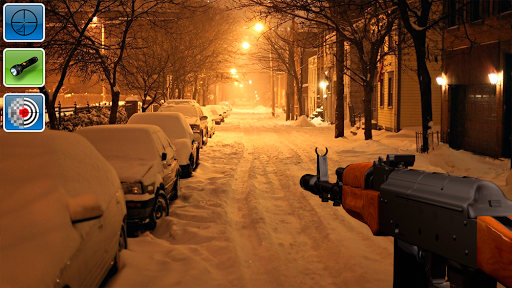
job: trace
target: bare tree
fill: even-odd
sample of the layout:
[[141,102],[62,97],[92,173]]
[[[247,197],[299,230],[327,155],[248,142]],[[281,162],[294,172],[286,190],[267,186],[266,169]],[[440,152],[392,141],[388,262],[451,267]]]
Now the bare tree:
[[[362,86],[364,91],[365,136],[366,140],[372,139],[372,119],[371,98],[373,91],[373,84],[377,68],[377,64],[384,55],[381,51],[387,37],[392,30],[397,17],[397,10],[390,0],[358,0],[330,1],[318,0],[304,1],[282,0],[276,1],[254,0],[238,0],[242,6],[254,6],[263,8],[263,14],[269,16],[277,14],[291,16],[319,26],[322,26],[336,32],[338,37],[337,41],[346,41],[355,47],[359,64],[359,71],[352,71],[354,75]],[[336,107],[338,116],[335,137],[344,137],[343,122],[343,112],[339,112],[343,107]],[[338,103],[342,103],[343,95],[338,93]]]
[[[45,49],[48,60],[46,66],[48,72],[60,75],[58,82],[51,93],[45,85],[39,88],[40,92],[45,95],[45,105],[48,113],[50,129],[57,129],[56,123],[57,121],[55,110],[55,105],[60,91],[68,74],[80,71],[79,65],[76,65],[78,59],[77,55],[84,45],[87,36],[86,32],[97,15],[110,9],[114,5],[114,1],[99,0],[91,1],[82,1],[72,2],[61,0],[44,1],[46,9],[47,21],[46,38],[41,47]],[[87,77],[86,73],[81,76]]]
[[157,103],[164,99],[167,91],[167,81],[168,67],[170,60],[169,50],[166,49],[169,39],[164,30],[152,26],[147,22],[145,23],[140,23],[133,28],[138,32],[135,36],[139,43],[138,48],[128,49],[126,52],[126,57],[120,68],[120,73],[122,77],[122,84],[130,91],[138,95],[142,102],[142,111],[146,111],[152,104]]
[[[417,75],[420,87],[421,103],[422,134],[423,136],[421,150],[423,152],[428,152],[429,148],[428,134],[431,130],[433,125],[432,110],[432,101],[431,78],[429,70],[427,66],[427,32],[440,23],[445,17],[442,12],[442,3],[437,0],[415,0],[411,1],[403,0],[399,0],[395,2],[400,11],[401,18],[405,28],[411,36],[416,54],[417,71]],[[433,5],[437,3],[437,9],[432,10]]]

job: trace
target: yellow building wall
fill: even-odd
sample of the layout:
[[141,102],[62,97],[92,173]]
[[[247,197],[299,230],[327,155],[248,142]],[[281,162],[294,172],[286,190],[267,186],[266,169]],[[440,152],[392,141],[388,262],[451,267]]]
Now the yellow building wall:
[[[422,126],[421,111],[421,102],[420,89],[416,71],[416,58],[414,48],[410,48],[404,49],[402,60],[401,97],[400,124],[401,128],[413,126]],[[441,64],[442,64],[440,52],[435,52],[436,56],[432,55],[431,61],[427,61],[427,66],[429,70],[432,82],[431,86],[432,90],[432,107],[433,125],[441,125],[441,97],[442,87],[437,84],[436,77],[441,76],[442,71]],[[439,35],[439,43],[441,43],[441,38]]]
[[[378,124],[386,128],[386,129],[394,131],[395,129],[395,124],[397,97],[397,81],[398,77],[397,64],[397,57],[393,55],[389,55],[385,57],[384,64],[381,75],[383,79],[384,97],[384,103],[382,103],[380,98],[381,88],[379,83],[377,83],[377,90],[375,94],[377,98],[378,112]],[[392,106],[389,106],[388,100],[389,72],[394,72],[393,81],[393,101]],[[379,67],[377,71],[376,81],[378,81],[379,73],[382,67]]]

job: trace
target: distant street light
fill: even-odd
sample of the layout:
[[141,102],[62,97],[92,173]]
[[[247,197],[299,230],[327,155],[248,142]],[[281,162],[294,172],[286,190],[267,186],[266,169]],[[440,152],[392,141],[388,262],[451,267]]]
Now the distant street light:
[[247,42],[244,42],[242,45],[242,46],[244,49],[248,49],[250,46],[251,45]]
[[234,69],[231,69],[231,73],[234,74],[237,72],[236,69],[232,68]]

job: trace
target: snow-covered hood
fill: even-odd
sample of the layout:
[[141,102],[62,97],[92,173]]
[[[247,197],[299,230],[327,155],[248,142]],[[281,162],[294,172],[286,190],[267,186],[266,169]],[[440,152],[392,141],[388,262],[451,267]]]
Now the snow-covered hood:
[[191,141],[188,139],[178,139],[171,142],[175,146],[176,150],[176,155],[178,162],[180,166],[189,164],[189,156],[192,152],[192,148]]
[[162,170],[162,165],[158,165],[157,161],[129,160],[113,160],[107,159],[108,161],[115,170],[116,171],[121,182],[141,182],[146,185],[153,183],[156,179],[158,174],[161,174]]
[[200,121],[198,117],[193,117],[185,116],[185,118],[188,124],[190,125],[194,124],[199,125],[200,123]]

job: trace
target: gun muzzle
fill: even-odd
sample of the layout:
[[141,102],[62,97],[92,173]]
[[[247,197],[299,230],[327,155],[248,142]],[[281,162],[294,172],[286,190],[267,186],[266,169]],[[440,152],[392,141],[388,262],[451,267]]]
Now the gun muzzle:
[[319,195],[315,188],[315,183],[317,182],[318,178],[318,176],[309,174],[306,174],[302,176],[300,180],[300,184],[301,188],[312,193],[316,195]]

